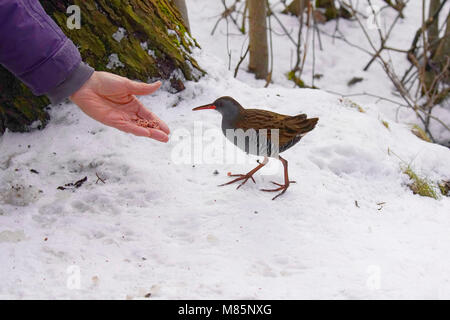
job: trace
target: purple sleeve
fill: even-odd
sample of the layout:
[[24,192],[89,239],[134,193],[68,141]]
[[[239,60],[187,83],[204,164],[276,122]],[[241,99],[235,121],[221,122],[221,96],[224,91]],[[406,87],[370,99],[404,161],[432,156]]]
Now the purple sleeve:
[[28,86],[35,95],[42,95],[55,90],[80,67],[81,63],[80,53],[72,41],[68,39],[57,25],[45,12],[38,0],[0,0],[0,63]]

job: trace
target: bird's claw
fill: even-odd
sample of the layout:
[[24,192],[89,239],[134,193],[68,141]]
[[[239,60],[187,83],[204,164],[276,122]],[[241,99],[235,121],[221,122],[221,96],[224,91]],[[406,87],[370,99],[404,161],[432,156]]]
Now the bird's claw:
[[[276,185],[280,187],[284,187],[285,185],[272,181],[271,182],[271,183]],[[289,181],[289,184],[294,183],[296,183],[296,181]]]
[[276,192],[281,191],[280,193],[273,198],[271,199],[273,200],[277,199],[279,197],[284,194],[289,187],[290,183],[297,183],[294,181],[290,181],[286,184],[281,184],[271,181],[274,184],[278,186],[279,186],[279,188],[273,189],[261,189],[261,191],[266,192]]
[[235,175],[230,175],[230,177],[241,177],[242,179],[247,178],[253,179],[252,180],[256,185],[256,182],[252,175],[248,176],[249,175],[239,174],[233,174]]
[[220,187],[232,184],[242,180],[245,180],[235,189],[238,189],[243,185],[250,179],[256,184],[256,182],[252,175],[238,174],[231,175],[231,174],[228,176],[233,177],[239,177],[227,183],[219,185]]

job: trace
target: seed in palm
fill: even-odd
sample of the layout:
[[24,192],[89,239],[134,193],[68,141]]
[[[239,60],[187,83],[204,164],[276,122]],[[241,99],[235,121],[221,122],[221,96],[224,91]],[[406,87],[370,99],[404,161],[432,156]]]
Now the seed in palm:
[[133,121],[138,125],[138,126],[146,128],[156,129],[160,129],[159,123],[156,121],[152,120],[148,120],[140,118]]

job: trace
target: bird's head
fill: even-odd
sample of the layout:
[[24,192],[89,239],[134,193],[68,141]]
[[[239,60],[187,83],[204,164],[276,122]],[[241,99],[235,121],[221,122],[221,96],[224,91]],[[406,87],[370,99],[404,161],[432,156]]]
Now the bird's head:
[[230,97],[222,97],[213,102],[213,103],[201,106],[193,109],[193,111],[212,109],[217,111],[221,113],[224,118],[232,119],[236,117],[243,108],[237,101]]

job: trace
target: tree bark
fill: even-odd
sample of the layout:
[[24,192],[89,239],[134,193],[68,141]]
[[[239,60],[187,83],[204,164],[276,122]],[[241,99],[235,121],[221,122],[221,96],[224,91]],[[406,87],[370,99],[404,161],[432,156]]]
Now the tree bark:
[[[205,73],[191,56],[192,48],[198,46],[195,40],[191,38],[181,15],[171,0],[125,0],[117,1],[95,0],[47,0],[41,2],[47,13],[52,17],[65,33],[79,48],[84,61],[99,71],[108,71],[132,79],[144,81],[159,79],[169,80],[174,91],[180,91],[184,89],[183,80],[198,80]],[[5,69],[0,66],[0,134],[8,128],[12,131],[27,131],[32,123],[38,119],[43,127],[49,118],[46,108],[50,101],[45,97],[34,97],[30,90]],[[79,5],[81,12],[81,29],[69,30],[66,22],[68,17],[66,13],[67,7],[73,4]],[[117,33],[119,28],[123,28],[125,36],[119,41],[113,35]],[[111,63],[112,54],[116,54],[122,64],[116,65]]]
[[[440,68],[441,72],[444,71],[445,65],[447,61],[450,57],[450,14],[447,15],[445,34],[442,37],[438,42],[437,47],[434,54],[432,59],[434,63],[438,64],[439,68]],[[448,75],[445,81],[449,82],[449,80]]]
[[[434,52],[437,47],[437,43],[439,36],[439,16],[437,16],[430,25],[427,30],[428,40],[429,45],[430,44],[431,48],[430,48],[432,53]],[[433,18],[433,16],[440,6],[440,0],[430,0],[428,16]]]
[[173,0],[176,7],[177,7],[181,14],[183,18],[183,20],[188,31],[189,32],[191,32],[190,27],[188,12],[187,6],[185,0]]
[[[442,38],[439,38],[439,24],[438,15],[434,20],[433,17],[441,4],[438,0],[431,0],[429,10],[429,19],[433,19],[431,24],[427,27],[429,57],[432,62],[428,64],[434,67],[429,68],[425,68],[425,85],[427,90],[431,90],[432,94],[445,95],[438,100],[442,100],[446,98],[448,94],[448,89],[438,93],[440,82],[449,82],[448,70],[446,70],[446,63],[450,56],[450,14],[447,15],[446,24],[446,28]],[[443,72],[447,72],[446,76],[443,77],[441,81],[436,82],[435,79]]]
[[248,4],[250,28],[249,33],[250,60],[249,67],[249,71],[254,73],[257,79],[266,79],[268,75],[268,52],[267,29],[267,20],[266,22],[267,15],[266,0],[247,0]]

